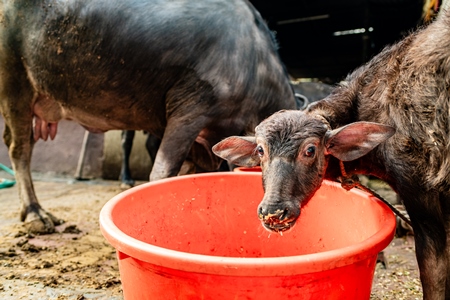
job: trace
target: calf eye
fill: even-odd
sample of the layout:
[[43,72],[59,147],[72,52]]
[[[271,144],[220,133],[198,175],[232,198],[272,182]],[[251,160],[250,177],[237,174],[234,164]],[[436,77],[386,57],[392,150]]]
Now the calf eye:
[[306,149],[306,150],[304,155],[308,157],[312,157],[314,156],[316,151],[316,147],[312,145],[310,146]]
[[264,154],[264,148],[263,150],[262,146],[257,146],[256,151],[258,155],[258,156],[262,157]]

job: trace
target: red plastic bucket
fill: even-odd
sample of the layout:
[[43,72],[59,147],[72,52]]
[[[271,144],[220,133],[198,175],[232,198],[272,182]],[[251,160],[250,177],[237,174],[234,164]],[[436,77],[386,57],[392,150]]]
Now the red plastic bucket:
[[244,167],[240,166],[242,167],[237,167],[232,170],[235,172],[262,172],[262,170],[260,166],[250,167]]
[[104,237],[117,249],[124,299],[213,299],[369,299],[377,254],[389,244],[394,235],[395,223],[394,215],[386,205],[377,199],[358,190],[346,191],[336,184],[326,181],[312,199],[303,209],[295,227],[281,236],[264,230],[257,217],[257,207],[263,196],[261,173],[227,172],[223,173],[197,174],[171,178],[141,185],[121,193],[106,203],[100,214],[100,224]]

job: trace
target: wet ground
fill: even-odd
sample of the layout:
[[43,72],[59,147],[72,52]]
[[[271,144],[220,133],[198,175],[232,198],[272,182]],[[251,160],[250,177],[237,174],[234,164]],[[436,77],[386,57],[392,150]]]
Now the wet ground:
[[[34,236],[26,233],[18,219],[19,204],[18,199],[17,186],[0,190],[0,299],[123,299],[115,252],[102,236],[99,229],[98,218],[100,210],[107,201],[122,190],[117,181],[92,180],[86,181],[77,181],[70,178],[45,177],[35,174],[35,188],[41,203],[45,208],[67,222],[57,228],[58,232],[50,235]],[[388,264],[386,269],[382,264],[377,264],[371,299],[422,299],[421,291],[414,251],[413,236],[396,238],[384,252]],[[396,199],[392,192],[379,185],[378,190],[388,198]],[[4,173],[0,173],[1,179]]]

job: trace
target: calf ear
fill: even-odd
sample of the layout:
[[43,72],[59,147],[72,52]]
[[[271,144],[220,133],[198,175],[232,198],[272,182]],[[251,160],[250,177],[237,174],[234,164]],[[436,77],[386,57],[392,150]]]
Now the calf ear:
[[259,156],[255,154],[255,149],[257,145],[255,137],[245,137],[233,136],[227,138],[213,146],[212,151],[218,156],[224,159],[233,164],[240,165],[238,166],[252,167],[257,166],[260,162]]
[[328,132],[326,142],[326,154],[330,154],[342,161],[351,161],[363,156],[390,137],[395,133],[395,128],[381,124],[368,122],[356,122]]

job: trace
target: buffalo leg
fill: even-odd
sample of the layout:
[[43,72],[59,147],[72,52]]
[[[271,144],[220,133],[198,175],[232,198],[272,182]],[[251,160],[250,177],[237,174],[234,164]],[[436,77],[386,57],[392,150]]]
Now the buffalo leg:
[[[201,117],[196,117],[196,121],[189,124],[187,124],[182,121],[174,119],[168,121],[161,143],[155,158],[150,176],[150,181],[152,181],[168,177],[176,176],[180,170],[182,165],[186,158],[197,136],[204,127],[206,123],[205,118]],[[183,127],[183,131],[179,129]]]
[[129,165],[129,160],[133,144],[134,137],[135,135],[135,131],[133,130],[123,130],[121,134],[121,139],[122,153],[123,153],[121,169],[120,176],[122,184],[128,186],[134,186],[135,181],[133,179],[131,175],[131,173]]
[[441,193],[440,196],[440,201],[443,205],[444,209],[443,210],[445,215],[446,235],[446,246],[447,270],[446,275],[447,273],[446,282],[446,288],[445,299],[450,299],[450,192],[446,192],[448,193]]
[[32,120],[33,116],[32,105],[33,93],[31,89],[24,78],[18,80],[5,76],[0,87],[0,110],[4,117],[5,122],[4,141],[8,148],[13,170],[14,168],[21,203],[20,212],[20,217],[21,221],[25,222],[25,226],[30,232],[37,233],[49,233],[54,232],[54,226],[63,222],[44,210],[43,210],[37,199],[32,181],[30,167],[32,150],[34,142],[32,134]]
[[[123,154],[121,170],[120,175],[122,185],[127,186],[134,186],[135,182],[132,177],[129,162],[132,147],[135,134],[135,131],[131,130],[124,130],[121,134],[121,142]],[[161,140],[152,134],[148,133],[145,145],[153,166],[156,156]]]
[[41,234],[54,232],[55,226],[64,222],[43,209],[39,203],[35,193],[34,186],[32,181],[30,167],[32,147],[33,147],[33,140],[31,136],[31,122],[28,130],[29,134],[21,134],[18,132],[10,131],[10,129],[6,130],[11,132],[11,142],[7,144],[18,187],[19,193],[19,197],[21,201],[20,214],[20,219],[29,232]]
[[[439,200],[439,196],[433,193],[417,195],[408,195],[411,197],[402,197],[402,199],[406,199],[405,204],[413,226],[415,239],[416,255],[420,271],[420,278],[422,283],[424,299],[430,300],[449,299],[444,296],[447,294],[446,289],[448,273],[448,254],[447,233],[443,220],[445,217]],[[424,207],[423,203],[428,203]]]
[[156,158],[157,152],[160,146],[161,142],[161,140],[155,136],[149,133],[148,134],[146,141],[146,149],[150,157],[152,166],[150,171],[151,171]]

